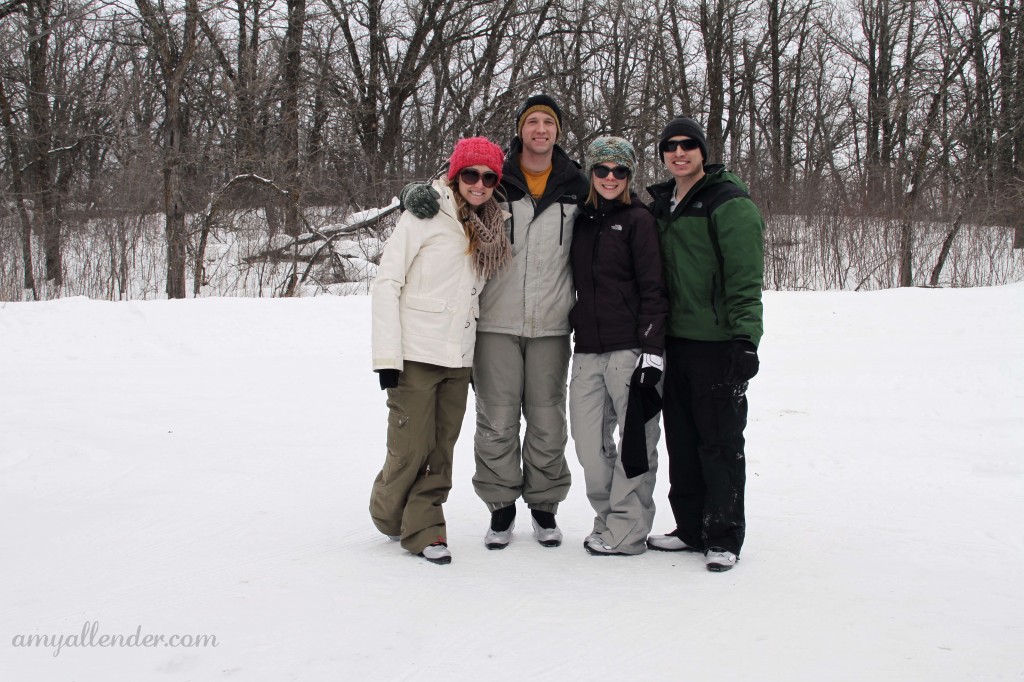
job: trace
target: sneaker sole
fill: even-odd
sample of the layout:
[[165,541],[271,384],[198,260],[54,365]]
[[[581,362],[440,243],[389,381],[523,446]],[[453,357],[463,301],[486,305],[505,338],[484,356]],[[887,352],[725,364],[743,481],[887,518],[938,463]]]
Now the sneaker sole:
[[509,543],[485,543],[485,547],[489,550],[501,550],[507,548]]
[[666,552],[700,552],[695,548],[688,546],[678,549],[672,549],[660,547],[653,544],[648,541],[646,544],[649,549],[657,551]]
[[731,565],[708,564],[706,569],[710,572],[724,572],[732,569],[734,567]]
[[584,549],[592,556],[628,556],[625,553],[616,551],[612,552],[600,552],[593,549],[585,542],[584,545]]
[[553,530],[557,530],[557,525],[555,529],[544,528],[539,525],[535,519],[532,520],[534,537],[541,546],[546,547],[559,547],[562,542],[562,537],[555,538],[551,538],[544,540],[540,539],[540,536],[543,531]]
[[436,558],[438,559],[433,559],[426,557],[422,554],[418,555],[422,557],[427,561],[433,564],[443,565],[450,564],[452,560],[451,556]]

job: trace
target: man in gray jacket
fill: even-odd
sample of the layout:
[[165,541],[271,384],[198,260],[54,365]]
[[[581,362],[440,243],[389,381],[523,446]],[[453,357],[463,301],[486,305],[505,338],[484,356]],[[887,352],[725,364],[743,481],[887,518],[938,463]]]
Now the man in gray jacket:
[[[531,510],[533,528],[538,542],[550,548],[561,544],[562,534],[555,520],[558,504],[566,498],[571,480],[564,453],[568,438],[566,415],[566,384],[571,353],[568,314],[574,302],[569,256],[574,222],[580,200],[586,196],[589,184],[577,164],[556,144],[561,132],[561,110],[548,95],[534,95],[526,100],[516,114],[517,133],[506,156],[500,192],[495,196],[512,215],[506,226],[513,250],[513,262],[489,281],[480,294],[480,313],[473,374],[476,397],[477,421],[474,445],[476,467],[473,486],[492,514],[484,544],[490,549],[502,549],[509,544],[514,526],[517,499],[522,496]],[[416,215],[431,215],[426,185],[417,185],[404,190],[403,204]],[[526,419],[526,434],[520,442],[521,417]]]

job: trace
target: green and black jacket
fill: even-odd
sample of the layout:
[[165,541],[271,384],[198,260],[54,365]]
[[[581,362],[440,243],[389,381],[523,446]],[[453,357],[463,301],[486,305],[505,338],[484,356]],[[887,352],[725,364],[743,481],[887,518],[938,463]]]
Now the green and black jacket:
[[670,207],[675,184],[673,180],[647,187],[653,200],[651,208],[657,220],[670,308],[667,336],[704,341],[750,340],[757,347],[763,334],[763,316],[762,295],[764,264],[764,222],[744,183],[721,165],[705,166],[705,175],[671,212]]

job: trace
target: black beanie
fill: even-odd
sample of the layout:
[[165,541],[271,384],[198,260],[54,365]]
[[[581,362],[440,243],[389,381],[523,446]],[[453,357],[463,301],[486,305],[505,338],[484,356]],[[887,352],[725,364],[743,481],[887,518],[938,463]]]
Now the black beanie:
[[663,130],[659,142],[659,157],[664,163],[664,145],[667,140],[676,136],[686,136],[697,141],[700,147],[704,163],[708,163],[708,152],[706,139],[704,131],[701,125],[693,119],[683,116],[678,116],[669,122]]
[[525,117],[534,110],[549,110],[555,116],[559,136],[561,136],[562,126],[562,114],[560,108],[553,98],[547,95],[539,94],[527,98],[516,113],[516,134],[519,135]]

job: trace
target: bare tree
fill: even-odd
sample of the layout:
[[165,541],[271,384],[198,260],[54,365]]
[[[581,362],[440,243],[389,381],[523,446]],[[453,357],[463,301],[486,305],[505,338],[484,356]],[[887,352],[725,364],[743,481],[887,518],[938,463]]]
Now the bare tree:
[[46,278],[58,292],[63,284],[63,274],[61,250],[61,234],[62,228],[56,193],[51,157],[53,142],[50,124],[50,105],[49,66],[51,27],[54,16],[53,0],[28,0],[25,5],[27,17],[28,48],[27,52],[28,70],[26,87],[27,117],[29,133],[28,144],[37,209],[34,213],[37,223],[37,231],[43,235],[44,257]]
[[2,79],[0,79],[0,120],[4,127],[9,155],[13,194],[17,213],[22,227],[21,234],[23,277],[23,291],[31,295],[31,300],[38,300],[38,295],[34,277],[32,251],[32,227],[30,214],[26,204],[25,189],[20,166],[22,158],[18,133],[16,131],[13,112]]
[[184,298],[186,294],[186,264],[188,236],[185,225],[186,207],[182,196],[181,171],[183,160],[183,139],[186,132],[182,115],[182,97],[189,65],[197,45],[199,12],[197,0],[185,0],[183,21],[160,0],[156,6],[148,0],[135,0],[161,73],[164,96],[164,115],[163,128],[164,152],[163,167],[164,189],[165,233],[167,244],[167,270],[166,291],[168,298]]
[[299,209],[301,188],[299,134],[299,95],[301,83],[302,42],[306,19],[306,7],[305,0],[287,0],[287,24],[282,58],[283,66],[281,113],[282,123],[282,144],[283,184],[287,187],[290,200],[287,204],[285,215],[285,233],[293,237],[298,235],[300,231]]

